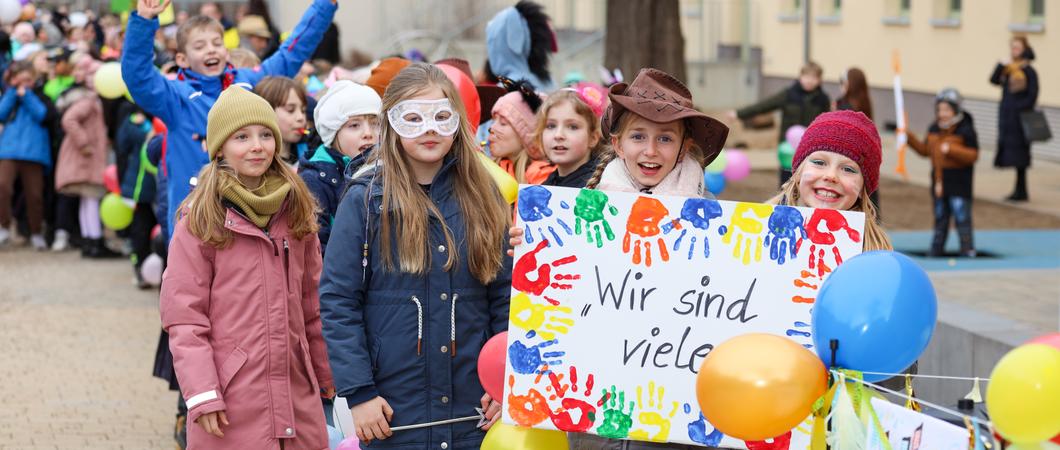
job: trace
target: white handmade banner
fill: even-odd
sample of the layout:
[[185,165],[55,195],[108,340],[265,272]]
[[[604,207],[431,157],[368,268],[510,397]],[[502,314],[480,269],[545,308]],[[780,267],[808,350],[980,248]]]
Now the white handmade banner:
[[[508,424],[595,434],[609,438],[675,442],[740,448],[755,445],[724,436],[702,418],[695,396],[696,373],[710,350],[734,336],[761,331],[788,337],[811,348],[810,314],[818,287],[835,266],[861,252],[864,216],[857,213],[769,205],[536,186],[521,186],[517,206],[517,225],[525,229],[524,243],[516,248],[513,276],[503,421]],[[784,439],[805,441],[807,431]]]
[[885,450],[882,439],[886,439],[890,444],[890,450],[966,450],[970,448],[970,434],[969,430],[877,398],[873,398],[871,402],[886,436],[881,436],[877,433],[869,433],[865,450]]

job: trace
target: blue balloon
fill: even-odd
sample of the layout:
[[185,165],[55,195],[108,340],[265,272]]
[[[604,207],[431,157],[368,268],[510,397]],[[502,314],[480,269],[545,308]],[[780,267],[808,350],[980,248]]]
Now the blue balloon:
[[340,431],[335,427],[328,425],[327,429],[329,441],[329,449],[333,450],[337,449],[339,445],[343,441],[344,437]]
[[[865,372],[899,373],[914,363],[930,342],[937,321],[937,300],[933,286],[926,272],[907,256],[891,251],[872,251],[852,258],[839,265],[823,284],[816,298],[812,314],[812,333],[816,351],[827,367],[831,364],[830,340],[838,340],[835,365],[841,368]],[[881,375],[865,375],[864,379],[873,383],[890,377]]]
[[723,173],[705,172],[704,179],[704,183],[708,191],[709,191],[716,196],[721,194],[724,190],[726,186],[726,181]]

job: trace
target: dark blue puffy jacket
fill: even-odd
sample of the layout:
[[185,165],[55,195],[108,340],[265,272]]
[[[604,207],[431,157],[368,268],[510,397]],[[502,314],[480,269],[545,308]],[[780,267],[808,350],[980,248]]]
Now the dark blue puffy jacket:
[[299,161],[299,174],[317,200],[321,210],[318,217],[319,229],[318,234],[322,249],[325,249],[331,233],[332,224],[346,185],[345,171],[354,171],[362,165],[367,157],[370,150],[362,153],[352,160],[333,149],[320,145],[314,150],[303,155]]
[[[379,230],[382,193],[381,181],[365,176],[356,178],[339,205],[325,259],[319,291],[324,334],[337,391],[353,406],[381,395],[394,410],[391,427],[474,415],[484,393],[477,376],[477,356],[488,338],[507,329],[512,261],[507,257],[495,280],[485,286],[474,278],[467,266],[465,223],[452,185],[456,170],[450,156],[428,190],[460,248],[446,248],[441,220],[431,217],[429,231],[431,270],[422,276],[384,269],[380,252]],[[473,421],[397,432],[387,439],[373,442],[365,448],[402,449],[478,449],[484,434]],[[449,272],[443,270],[449,251],[459,251],[456,266]],[[368,242],[367,266],[362,267],[363,243]],[[398,261],[395,245],[392,261]]]

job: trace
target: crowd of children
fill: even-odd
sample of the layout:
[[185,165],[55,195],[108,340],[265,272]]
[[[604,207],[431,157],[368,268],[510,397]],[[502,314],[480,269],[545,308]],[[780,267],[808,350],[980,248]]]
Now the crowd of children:
[[[315,0],[283,44],[265,12],[245,16],[236,29],[216,4],[161,28],[159,17],[170,5],[168,0],[139,0],[126,21],[48,10],[13,28],[0,99],[0,246],[25,233],[34,249],[61,251],[78,242],[86,257],[119,256],[119,249],[107,247],[100,217],[100,200],[110,192],[107,163],[113,159],[117,193],[135,212],[124,232],[139,287],[149,287],[140,270],[152,252],[164,260],[160,303],[162,327],[154,373],[179,391],[176,433],[178,444],[204,448],[328,448],[329,401],[338,394],[350,405],[360,443],[369,448],[477,448],[501,409],[477,382],[476,357],[488,338],[507,329],[513,247],[522,243],[522,228],[512,226],[512,212],[478,155],[483,152],[520,183],[628,192],[710,198],[703,181],[704,168],[719,155],[728,135],[727,125],[695,109],[691,92],[679,79],[656,69],[642,69],[632,82],[603,86],[575,81],[555,90],[546,64],[555,42],[542,7],[526,0],[499,13],[487,27],[489,58],[484,75],[474,78],[466,60],[428,62],[389,57],[368,68],[338,76],[308,66],[338,7],[334,0]],[[810,62],[789,89],[731,115],[740,118],[782,108],[781,135],[793,125],[808,125],[774,199],[754,199],[784,205],[859,211],[866,213],[866,250],[891,248],[871,197],[879,186],[881,146],[861,70],[846,71],[844,96],[834,105],[820,88],[821,68]],[[941,255],[951,216],[956,220],[962,253],[974,257],[971,228],[971,168],[979,155],[975,128],[956,91],[946,88],[936,98],[936,119],[923,140],[909,133],[911,148],[932,160],[932,194],[937,221],[932,253]],[[101,98],[93,77],[106,60],[119,61],[129,90],[127,98]],[[491,421],[480,427],[467,422],[394,433],[391,427],[451,418],[480,406]],[[570,436],[572,448],[611,448],[607,438],[579,434]],[[49,31],[25,38],[25,23],[42,30],[54,28],[67,38],[48,47]],[[232,28],[247,36],[245,49],[229,48]],[[628,448],[682,448],[674,445],[639,443]],[[461,89],[462,77],[479,81],[473,89]]]

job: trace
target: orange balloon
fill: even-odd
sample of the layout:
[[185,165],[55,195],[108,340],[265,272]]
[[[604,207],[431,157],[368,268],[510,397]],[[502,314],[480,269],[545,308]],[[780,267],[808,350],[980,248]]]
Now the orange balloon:
[[724,434],[747,441],[761,441],[781,435],[793,429],[811,414],[813,403],[827,391],[827,370],[817,355],[789,339],[775,335],[754,333],[732,338],[712,350],[701,365],[696,384],[697,398],[704,417]]

